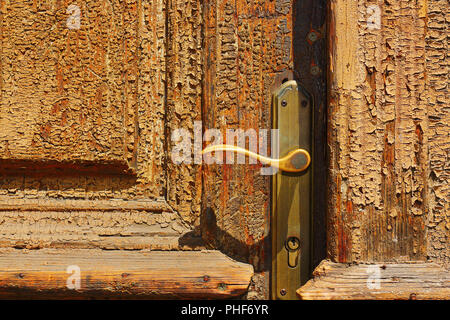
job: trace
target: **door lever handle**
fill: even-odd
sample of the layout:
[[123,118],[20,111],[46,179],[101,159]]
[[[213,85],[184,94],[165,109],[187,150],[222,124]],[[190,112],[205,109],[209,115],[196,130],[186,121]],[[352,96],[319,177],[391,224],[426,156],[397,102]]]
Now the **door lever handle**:
[[237,146],[229,145],[225,145],[212,145],[205,148],[201,153],[204,154],[213,152],[224,151],[229,151],[242,154],[255,159],[266,165],[278,168],[283,171],[287,172],[296,173],[306,170],[310,164],[311,158],[309,152],[303,149],[298,148],[293,150],[289,152],[283,157],[279,159],[275,159],[261,155],[243,148]]

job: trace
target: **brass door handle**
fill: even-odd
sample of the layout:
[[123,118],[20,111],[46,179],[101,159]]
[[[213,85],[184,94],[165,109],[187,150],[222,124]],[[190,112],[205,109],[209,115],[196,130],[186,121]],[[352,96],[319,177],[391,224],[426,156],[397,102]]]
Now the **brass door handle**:
[[213,152],[222,151],[229,151],[242,154],[255,159],[266,165],[278,168],[283,171],[288,172],[297,173],[306,170],[310,164],[311,158],[309,152],[303,149],[298,148],[293,150],[289,152],[283,157],[279,159],[275,159],[261,155],[243,148],[231,145],[213,145],[209,146],[202,151],[202,154]]

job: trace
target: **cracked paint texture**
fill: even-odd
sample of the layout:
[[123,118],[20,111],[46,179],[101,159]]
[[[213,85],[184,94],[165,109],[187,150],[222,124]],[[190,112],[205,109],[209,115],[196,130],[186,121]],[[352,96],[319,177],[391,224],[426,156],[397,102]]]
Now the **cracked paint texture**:
[[[330,2],[330,91],[329,128],[330,172],[328,250],[329,256],[337,262],[368,261],[433,260],[448,267],[450,259],[449,245],[450,221],[449,205],[450,151],[450,123],[448,97],[447,27],[449,18],[447,1],[347,1],[335,0]],[[378,5],[381,10],[381,29],[367,27],[369,5]]]

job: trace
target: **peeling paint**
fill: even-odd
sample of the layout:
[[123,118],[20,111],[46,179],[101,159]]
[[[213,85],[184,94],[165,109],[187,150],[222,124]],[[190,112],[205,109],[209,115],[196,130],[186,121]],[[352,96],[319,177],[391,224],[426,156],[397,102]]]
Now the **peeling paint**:
[[[340,262],[363,261],[388,261],[407,256],[412,260],[425,260],[429,258],[448,266],[450,257],[449,247],[436,249],[435,242],[449,242],[449,230],[444,227],[449,218],[448,201],[450,194],[448,183],[448,152],[450,147],[447,84],[448,64],[446,60],[447,51],[445,38],[446,10],[446,1],[420,1],[420,3],[400,1],[353,1],[333,0],[331,4],[330,36],[331,60],[330,66],[331,90],[329,121],[329,142],[331,153],[330,176],[332,196],[329,200],[330,235],[329,256]],[[377,3],[381,9],[381,30],[366,28],[366,7]],[[339,241],[351,234],[351,243]],[[340,186],[332,181],[341,181]],[[438,178],[435,172],[443,175]],[[358,210],[357,216],[352,212]]]

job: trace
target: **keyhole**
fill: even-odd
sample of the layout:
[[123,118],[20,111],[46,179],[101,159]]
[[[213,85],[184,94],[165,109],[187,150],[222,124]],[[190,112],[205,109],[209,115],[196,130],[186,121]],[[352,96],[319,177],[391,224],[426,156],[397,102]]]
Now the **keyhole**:
[[288,251],[295,251],[299,249],[300,243],[299,239],[296,237],[289,237],[287,241],[287,247]]
[[289,267],[293,268],[297,267],[300,253],[299,246],[300,248],[300,240],[296,237],[289,237],[286,242],[286,246],[288,258],[287,262]]

